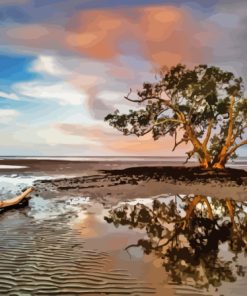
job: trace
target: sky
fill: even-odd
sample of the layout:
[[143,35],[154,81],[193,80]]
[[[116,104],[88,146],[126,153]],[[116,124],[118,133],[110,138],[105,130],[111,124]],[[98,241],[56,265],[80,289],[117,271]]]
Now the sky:
[[[200,0],[196,1],[188,0],[163,1],[158,0],[0,0],[0,155],[46,156],[51,155],[85,156],[90,155],[124,155],[175,156],[184,154],[188,147],[182,146],[171,154],[173,142],[171,137],[162,138],[158,141],[153,141],[150,135],[138,138],[135,136],[125,137],[102,120],[107,114],[117,109],[123,112],[137,108],[123,98],[131,88],[138,91],[144,81],[154,81],[158,69],[163,66],[171,66],[181,62],[189,66],[204,63],[215,65],[231,71],[247,80],[247,42],[247,2],[243,0]],[[239,150],[240,155],[247,156],[247,148]]]

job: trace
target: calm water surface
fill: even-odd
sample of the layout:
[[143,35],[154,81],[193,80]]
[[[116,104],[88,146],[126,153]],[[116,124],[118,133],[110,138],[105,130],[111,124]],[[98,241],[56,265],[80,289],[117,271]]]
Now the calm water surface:
[[[112,217],[114,212],[125,207],[128,216],[137,204],[152,209],[153,199],[157,200],[169,206],[174,197],[164,196],[131,201],[126,205],[120,204],[111,209],[106,209],[100,204],[94,203],[87,197],[72,197],[47,199],[33,194],[29,207],[18,210],[11,210],[0,215],[0,295],[166,295],[246,295],[247,283],[247,260],[244,250],[240,252],[231,252],[227,241],[219,244],[219,251],[214,254],[215,266],[204,261],[191,261],[193,268],[188,269],[178,253],[173,268],[167,263],[167,258],[157,252],[147,252],[148,248],[137,245],[138,240],[154,241],[155,237],[147,231],[147,224],[144,220],[137,224],[126,223],[122,215],[118,220],[106,221],[105,217]],[[9,196],[13,195],[20,186],[32,184],[32,177],[24,179],[13,177],[2,179],[6,183],[1,183],[2,190]],[[218,284],[202,288],[202,283],[213,281],[214,275]],[[184,213],[181,200],[177,198],[177,205],[182,216]],[[240,214],[241,221],[246,221],[246,210],[245,206]],[[169,231],[173,231],[172,226]],[[176,266],[178,262],[182,264]]]

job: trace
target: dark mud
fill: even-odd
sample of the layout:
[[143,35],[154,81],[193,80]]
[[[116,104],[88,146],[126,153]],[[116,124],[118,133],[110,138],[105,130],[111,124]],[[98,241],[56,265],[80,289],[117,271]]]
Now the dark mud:
[[96,174],[86,176],[69,178],[63,178],[52,180],[37,181],[35,184],[36,190],[44,192],[45,196],[50,196],[55,192],[59,192],[62,194],[69,193],[73,195],[79,195],[77,194],[87,195],[99,201],[109,204],[123,200],[142,197],[147,197],[161,194],[165,192],[172,194],[202,194],[218,198],[229,198],[239,200],[245,200],[247,197],[247,171],[229,168],[223,171],[215,170],[205,170],[195,167],[134,167],[118,170],[101,170]]

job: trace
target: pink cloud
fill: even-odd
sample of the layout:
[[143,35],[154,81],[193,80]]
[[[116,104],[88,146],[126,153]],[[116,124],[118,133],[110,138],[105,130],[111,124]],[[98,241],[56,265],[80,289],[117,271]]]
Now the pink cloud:
[[[143,137],[129,136],[123,136],[121,133],[110,128],[106,128],[104,125],[100,126],[88,126],[81,124],[76,124],[62,123],[55,126],[58,130],[66,135],[70,135],[82,137],[100,143],[104,147],[104,151],[110,151],[116,153],[134,155],[165,155],[165,151],[171,153],[174,143],[174,139],[170,137],[162,138],[161,137],[158,141],[154,141],[151,134],[147,134],[147,135]],[[172,155],[183,155],[185,151],[186,151],[190,148],[185,145],[181,145]]]
[[111,11],[101,11],[94,10],[90,11],[85,11],[78,13],[78,14],[73,21],[73,27],[71,31],[68,35],[66,39],[68,46],[84,54],[102,59],[112,58],[115,54],[116,49],[114,44],[116,40],[120,37],[121,33],[121,29],[124,24],[125,19]]
[[163,65],[165,64],[169,66],[182,61],[193,63],[209,60],[210,52],[203,47],[199,37],[207,35],[207,39],[214,38],[217,31],[215,27],[211,25],[207,27],[203,26],[190,12],[182,8],[178,8],[171,6],[150,6],[140,8],[117,10],[95,10],[79,12],[68,26],[68,33],[66,39],[67,44],[71,49],[88,56],[99,59],[113,59],[120,55],[136,54],[143,57],[158,65]]
[[[83,56],[104,61],[116,62],[118,57],[122,55],[129,56],[133,56],[150,61],[156,65],[165,65],[169,66],[181,61],[187,63],[209,62],[211,53],[207,46],[216,40],[219,32],[219,26],[215,23],[209,21],[203,23],[190,11],[185,8],[165,5],[160,6],[147,6],[130,8],[114,9],[100,9],[79,11],[68,20],[66,24],[60,25],[48,24],[21,24],[23,25],[10,24],[0,30],[0,34],[2,41],[6,44],[16,45],[23,49],[42,49],[66,53],[76,53]],[[118,77],[128,75],[127,70],[115,69],[113,71]]]
[[[9,25],[0,31],[1,40],[7,44],[11,44],[20,49],[41,52],[53,51],[63,58],[58,61],[65,73],[57,76],[83,91],[87,94],[86,106],[93,117],[102,119],[109,112],[114,110],[114,104],[122,102],[123,98],[119,97],[119,102],[107,100],[99,96],[100,91],[113,89],[126,93],[131,85],[133,89],[143,81],[149,79],[151,64],[157,68],[164,65],[170,66],[180,62],[193,64],[198,63],[208,63],[211,59],[212,52],[207,48],[207,44],[211,46],[219,31],[218,26],[208,23],[202,23],[189,11],[183,7],[164,6],[149,6],[108,10],[104,9],[79,11],[71,17],[66,25],[42,24]],[[102,144],[103,149],[121,154],[164,155],[166,151],[171,151],[173,144],[173,139],[169,137],[163,138],[158,141],[153,141],[150,135],[140,138],[134,137],[124,137],[121,133],[99,126],[89,127],[85,125],[61,124],[55,127],[67,135],[80,136]],[[45,68],[35,67],[41,71],[49,71],[49,75],[58,73],[59,67],[54,67],[49,61],[43,59],[41,64],[45,62]],[[66,67],[66,60],[75,54],[75,62],[71,62],[71,66]],[[174,155],[183,154],[185,147],[181,146],[181,150],[176,151]],[[68,52],[68,56],[63,54]]]

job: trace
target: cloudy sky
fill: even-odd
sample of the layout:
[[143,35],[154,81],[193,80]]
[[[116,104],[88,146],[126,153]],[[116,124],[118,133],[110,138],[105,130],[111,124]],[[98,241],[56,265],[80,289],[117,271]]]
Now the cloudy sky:
[[[218,0],[196,1],[176,0],[170,1],[160,0],[0,0],[0,155],[171,155],[172,138],[166,138],[154,142],[149,135],[141,138],[123,136],[102,121],[105,115],[117,108],[124,111],[134,107],[127,104],[123,97],[131,87],[135,90],[145,81],[153,81],[157,70],[162,65],[170,66],[180,62],[190,65],[201,63],[218,65],[247,79],[247,2],[243,0]],[[182,155],[187,147],[182,147],[172,155]],[[247,156],[247,151],[243,148],[239,154]]]

